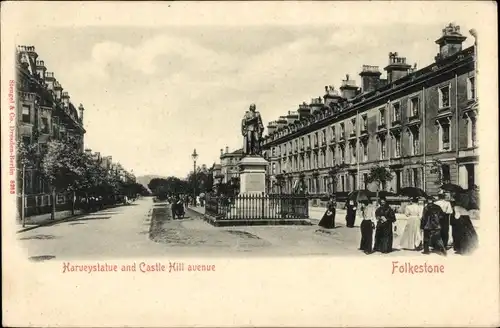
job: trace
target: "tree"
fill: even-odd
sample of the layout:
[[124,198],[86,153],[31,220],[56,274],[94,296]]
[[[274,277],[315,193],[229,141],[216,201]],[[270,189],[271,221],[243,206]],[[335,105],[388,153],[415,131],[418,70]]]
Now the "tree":
[[47,151],[41,161],[41,171],[45,180],[49,183],[49,187],[52,195],[52,206],[51,219],[55,218],[56,192],[65,191],[75,191],[81,186],[82,180],[85,176],[85,165],[83,161],[82,153],[78,151],[78,145],[76,141],[70,138],[68,140],[60,141],[59,140],[51,141],[47,144]]
[[374,182],[378,185],[376,196],[378,200],[378,195],[381,185],[385,185],[388,182],[392,180],[393,176],[392,174],[387,168],[379,166],[376,166],[371,168],[367,178],[367,182],[370,183]]

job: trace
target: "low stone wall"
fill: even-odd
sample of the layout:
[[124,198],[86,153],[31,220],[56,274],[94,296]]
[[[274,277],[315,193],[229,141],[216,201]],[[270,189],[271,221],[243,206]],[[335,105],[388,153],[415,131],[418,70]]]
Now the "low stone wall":
[[[26,224],[30,225],[37,224],[47,221],[51,219],[51,214],[50,213],[46,214],[38,215],[26,217],[25,220]],[[72,215],[71,211],[60,211],[55,213],[55,215],[54,219],[57,220],[67,218],[72,216]],[[82,210],[75,210],[75,214],[73,215],[78,215],[82,214]]]

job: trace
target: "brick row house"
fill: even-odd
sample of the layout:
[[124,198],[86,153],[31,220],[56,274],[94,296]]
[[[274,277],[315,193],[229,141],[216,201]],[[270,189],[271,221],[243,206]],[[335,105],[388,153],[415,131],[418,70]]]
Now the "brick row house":
[[[290,192],[296,182],[301,178],[305,183],[310,194],[318,194],[335,191],[350,191],[368,187],[366,181],[369,170],[376,165],[390,169],[394,178],[382,188],[396,192],[401,188],[409,186],[419,187],[432,194],[437,192],[440,184],[446,182],[456,183],[467,189],[478,185],[478,146],[476,135],[478,104],[476,89],[476,45],[461,49],[466,37],[461,34],[459,26],[451,24],[443,28],[442,35],[436,42],[439,46],[439,52],[431,64],[421,69],[407,63],[406,58],[394,53],[389,53],[385,79],[381,78],[382,73],[378,66],[363,65],[360,73],[361,89],[347,75],[338,91],[331,86],[325,87],[325,95],[300,105],[298,109],[268,124],[268,133],[263,142],[263,148],[270,162],[269,173],[269,192],[277,192],[281,185],[282,191]],[[333,167],[340,168],[334,184],[330,173]]]

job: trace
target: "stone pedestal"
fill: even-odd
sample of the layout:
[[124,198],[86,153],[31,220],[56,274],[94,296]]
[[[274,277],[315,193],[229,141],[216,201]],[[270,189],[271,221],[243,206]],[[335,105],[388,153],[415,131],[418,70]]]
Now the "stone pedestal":
[[240,168],[240,195],[261,194],[265,192],[265,180],[266,170],[268,165],[268,161],[263,158],[259,156],[246,156],[240,161],[238,165]]

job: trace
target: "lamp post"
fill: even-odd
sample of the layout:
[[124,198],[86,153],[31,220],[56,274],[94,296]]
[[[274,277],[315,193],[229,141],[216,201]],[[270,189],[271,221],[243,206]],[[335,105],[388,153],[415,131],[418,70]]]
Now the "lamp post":
[[196,206],[196,186],[197,182],[196,177],[196,161],[198,157],[198,154],[196,153],[196,149],[194,149],[193,153],[191,156],[193,160],[193,169],[194,167],[193,174],[194,181],[193,188],[193,205]]

